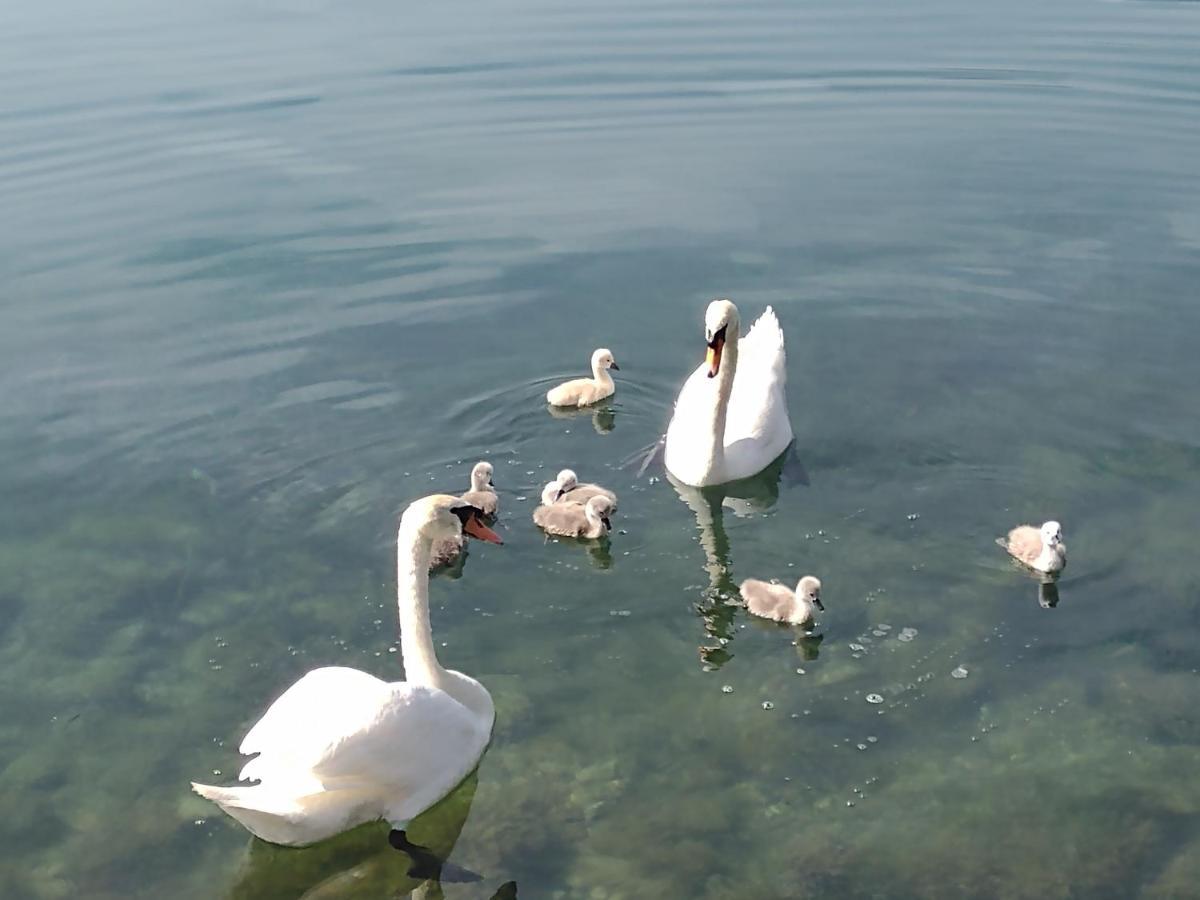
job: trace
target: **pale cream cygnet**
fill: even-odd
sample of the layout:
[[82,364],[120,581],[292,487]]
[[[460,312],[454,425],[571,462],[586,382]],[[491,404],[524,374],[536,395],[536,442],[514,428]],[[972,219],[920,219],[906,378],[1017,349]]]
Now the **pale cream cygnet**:
[[781,584],[752,579],[744,580],[740,586],[740,594],[748,610],[755,615],[793,625],[805,626],[813,624],[816,609],[825,610],[820,597],[821,583],[815,576],[807,575],[800,579],[794,591]]
[[493,467],[491,463],[485,460],[477,463],[473,468],[471,474],[471,489],[462,495],[461,499],[479,509],[488,517],[494,517],[498,511],[498,495],[495,490],[493,479]]
[[600,347],[594,351],[591,358],[592,378],[583,378],[571,380],[561,384],[547,392],[546,398],[549,403],[556,406],[581,407],[596,403],[612,395],[615,390],[615,385],[608,371],[610,369],[619,371],[620,367],[616,363],[610,350]]
[[1022,525],[1012,529],[1005,538],[997,538],[997,543],[1001,546],[1014,558],[1031,569],[1048,574],[1057,574],[1066,566],[1066,548],[1060,523],[1052,520],[1044,523],[1040,528],[1030,525]]
[[579,483],[576,473],[570,469],[562,469],[555,479],[547,484],[542,491],[541,500],[543,504],[548,505],[558,502],[566,502],[585,503],[594,496],[604,496],[608,498],[615,512],[618,504],[615,493],[594,483]]
[[610,517],[612,505],[606,496],[594,496],[586,504],[562,502],[538,506],[533,513],[533,521],[547,533],[563,536],[592,539],[605,535],[612,528]]
[[[498,511],[498,496],[492,483],[493,467],[489,461],[479,461],[472,469],[470,479],[471,489],[462,495],[460,499],[482,512],[489,520],[494,518]],[[431,551],[431,570],[451,565],[466,548],[466,541],[462,534],[436,541]]]

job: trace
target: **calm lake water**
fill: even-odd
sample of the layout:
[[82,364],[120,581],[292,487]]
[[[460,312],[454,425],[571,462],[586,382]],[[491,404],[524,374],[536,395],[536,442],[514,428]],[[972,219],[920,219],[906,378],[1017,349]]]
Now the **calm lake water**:
[[[377,825],[303,851],[263,845],[187,789],[191,779],[230,784],[241,764],[235,746],[269,701],[309,667],[339,663],[398,678],[393,545],[396,516],[413,497],[463,487],[476,459],[495,463],[505,547],[473,545],[461,577],[434,580],[434,629],[443,663],[479,677],[498,701],[496,736],[475,777],[411,830],[480,881],[443,884],[443,896],[544,898],[1200,897],[1200,566],[1200,3],[726,2],[427,4],[301,0],[192,4],[67,2],[6,9],[0,42],[0,750],[0,880],[5,898],[294,898],[440,896],[435,885],[417,886]],[[732,296],[748,319],[774,304],[787,335],[790,409],[807,482],[771,473],[732,496],[678,492],[661,473],[619,467],[662,432],[678,385],[703,356],[702,309],[713,296]],[[621,511],[607,546],[546,542],[529,520],[538,487],[565,464],[620,491]],[[794,578],[820,574],[827,608],[816,638],[751,620],[725,602],[741,577]],[[1053,609],[992,542],[1013,523],[1062,520],[1072,556]],[[616,398],[596,413],[550,415],[541,395],[604,344],[621,363]]]

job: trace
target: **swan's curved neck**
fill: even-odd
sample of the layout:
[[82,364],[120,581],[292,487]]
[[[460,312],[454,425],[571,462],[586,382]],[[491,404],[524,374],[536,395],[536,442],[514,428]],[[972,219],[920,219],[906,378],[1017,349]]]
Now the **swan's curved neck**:
[[738,359],[739,330],[732,322],[726,331],[726,340],[722,349],[720,367],[716,377],[717,385],[713,404],[707,412],[709,417],[705,424],[704,434],[708,444],[704,446],[704,472],[709,475],[720,472],[724,466],[724,440],[729,400],[731,395]]
[[606,387],[614,384],[609,371],[598,361],[594,361],[592,367],[593,379],[601,385]]
[[438,661],[433,642],[429,615],[428,596],[429,571],[432,542],[418,532],[407,528],[402,524],[398,533],[397,550],[397,596],[402,654],[407,682],[439,687],[443,670]]

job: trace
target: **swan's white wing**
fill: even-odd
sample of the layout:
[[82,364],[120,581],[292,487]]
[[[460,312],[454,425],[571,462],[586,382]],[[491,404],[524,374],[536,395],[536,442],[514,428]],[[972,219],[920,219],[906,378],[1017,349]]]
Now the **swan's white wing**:
[[735,477],[744,477],[760,470],[781,453],[793,439],[786,406],[786,357],[783,334],[773,309],[768,307],[738,344],[738,363],[728,409],[725,436],[727,463]]
[[756,372],[756,377],[776,382],[781,386],[786,385],[786,366],[785,339],[778,319],[772,307],[768,306],[744,336],[739,340],[739,375],[743,368]]
[[366,781],[393,786],[401,793],[417,793],[428,783],[450,779],[449,789],[471,770],[486,744],[491,725],[444,691],[433,687],[400,682],[390,685],[391,695],[359,729],[340,736],[328,746],[324,755],[312,769],[324,783]]
[[322,667],[306,673],[276,700],[246,735],[238,749],[243,755],[269,754],[294,761],[297,765],[311,765],[321,758],[330,736],[351,733],[369,719],[390,698],[391,688],[388,683],[366,673],[347,667]]
[[440,689],[403,682],[388,683],[351,668],[331,667],[310,671],[277,700],[241,744],[242,753],[260,753],[243,768],[241,779],[261,779],[265,785],[299,794],[327,791],[366,790],[382,799],[393,821],[402,821],[418,813],[437,800],[471,771],[486,746],[491,724]]

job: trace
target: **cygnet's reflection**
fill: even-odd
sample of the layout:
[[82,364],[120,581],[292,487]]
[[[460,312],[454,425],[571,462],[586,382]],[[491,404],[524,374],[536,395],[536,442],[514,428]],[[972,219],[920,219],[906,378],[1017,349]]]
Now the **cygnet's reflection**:
[[[680,497],[691,509],[696,518],[702,548],[705,555],[705,568],[708,584],[695,607],[705,627],[706,641],[698,647],[700,657],[707,667],[718,668],[733,657],[730,646],[735,633],[735,614],[741,605],[738,588],[733,578],[730,542],[724,524],[725,508],[731,509],[735,515],[743,516],[770,509],[777,501],[785,467],[792,471],[796,480],[806,484],[808,479],[790,447],[767,468],[751,478],[716,486],[698,488],[683,484],[667,472],[666,476]],[[815,659],[815,644],[812,648]]]
[[612,400],[608,399],[590,406],[580,407],[563,407],[547,404],[547,410],[553,418],[568,420],[583,417],[589,417],[596,434],[607,434],[612,432],[615,426],[616,410]]
[[1044,580],[1040,581],[1038,587],[1038,601],[1040,606],[1047,609],[1054,608],[1059,604],[1059,593],[1057,585],[1057,579],[1047,576]]
[[[468,817],[478,783],[478,769],[445,798],[411,822],[405,833],[416,849],[412,855],[389,846],[390,827],[384,822],[368,823],[306,848],[282,847],[251,837],[242,867],[227,895],[232,900],[266,900],[298,897],[307,900],[390,897],[441,898],[441,883],[482,881],[481,876],[448,860]],[[496,893],[495,897],[516,897],[515,884],[507,883]]]

